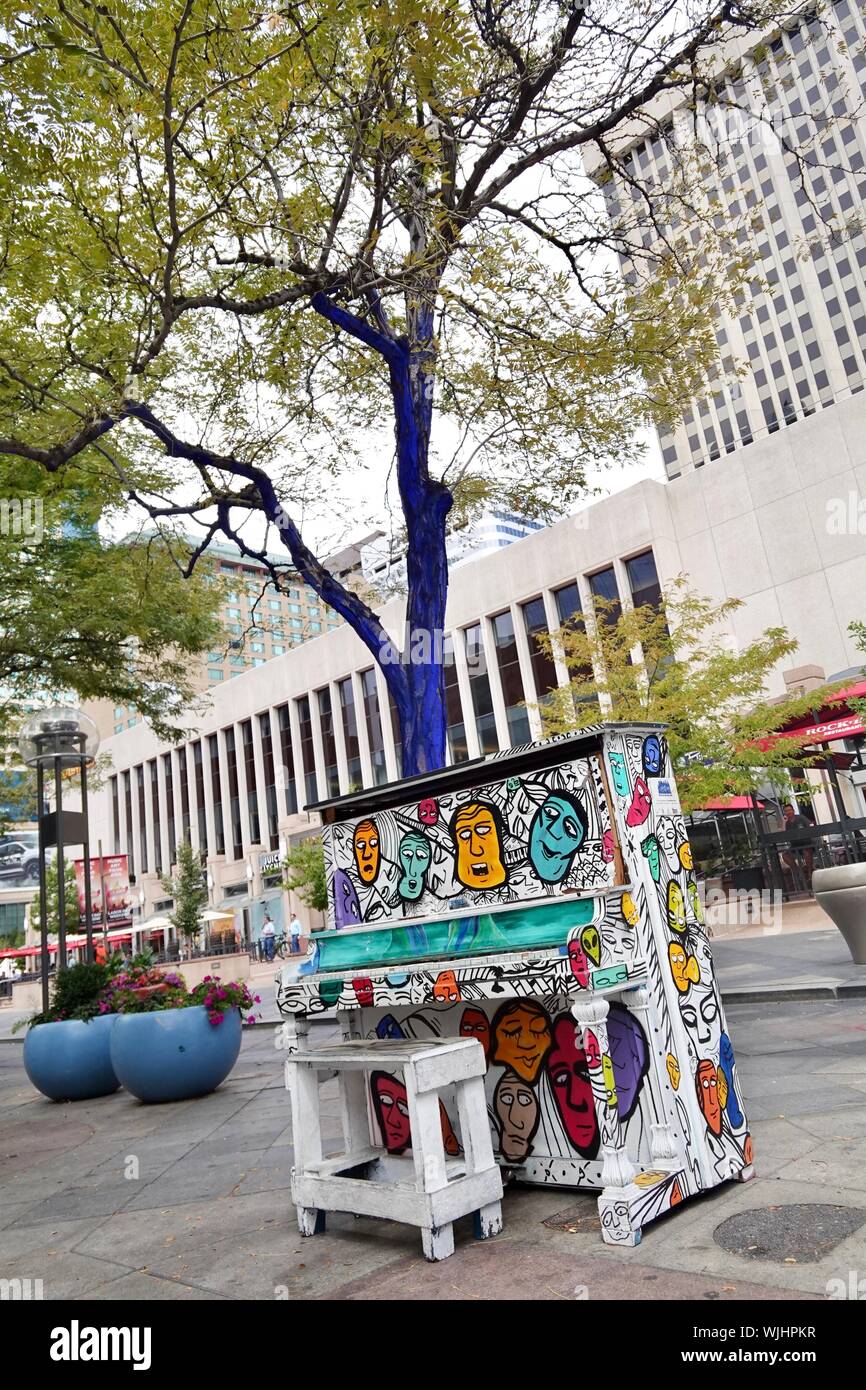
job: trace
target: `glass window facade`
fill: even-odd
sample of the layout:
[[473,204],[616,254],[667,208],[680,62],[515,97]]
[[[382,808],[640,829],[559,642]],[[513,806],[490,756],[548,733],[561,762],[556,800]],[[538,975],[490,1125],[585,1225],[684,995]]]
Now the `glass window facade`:
[[521,608],[529,649],[531,666],[537,699],[542,702],[544,698],[557,688],[558,683],[555,664],[549,651],[545,647],[541,639],[549,637],[549,632],[544,602],[540,596],[521,604]]
[[325,769],[326,795],[333,797],[340,794],[339,773],[336,739],[334,729],[333,709],[330,688],[326,687],[317,692],[317,699]]
[[443,655],[448,751],[452,765],[469,759],[467,737],[460,696],[458,676],[455,660],[454,637],[448,633],[443,640]]
[[382,785],[388,780],[377,685],[374,668],[369,668],[361,673],[361,680],[363,692],[365,722],[371,759],[374,785]]
[[302,761],[306,805],[318,801],[318,793],[315,764],[314,740],[310,700],[307,695],[296,701],[299,723]]
[[207,740],[210,770],[215,842],[215,850],[218,855],[225,855],[225,833],[222,802],[222,789],[218,735],[210,735]]
[[224,731],[228,780],[232,849],[232,859],[240,859],[243,854],[243,847],[241,813],[236,741],[234,729],[230,727]]
[[282,705],[277,709],[282,775],[282,784],[284,788],[286,812],[291,816],[298,812],[298,800],[291,732],[290,713],[288,705]]
[[482,755],[499,751],[492,697],[486,665],[486,659],[480,622],[464,630],[465,651],[468,675],[479,746]]
[[278,848],[278,807],[271,719],[269,712],[258,715],[259,730],[261,742],[265,789],[265,797],[268,826],[268,837],[269,847],[272,851]]
[[530,741],[531,737],[528,711],[520,705],[525,698],[512,615],[509,609],[493,617],[492,624],[501,688],[506,710],[510,744],[514,746]]
[[362,785],[362,769],[353,683],[350,676],[338,682],[338,687],[347,764],[348,789],[360,789]]
[[261,843],[261,829],[258,805],[257,782],[252,724],[251,720],[242,721],[241,730],[247,798],[247,808],[249,835],[252,844],[257,845]]

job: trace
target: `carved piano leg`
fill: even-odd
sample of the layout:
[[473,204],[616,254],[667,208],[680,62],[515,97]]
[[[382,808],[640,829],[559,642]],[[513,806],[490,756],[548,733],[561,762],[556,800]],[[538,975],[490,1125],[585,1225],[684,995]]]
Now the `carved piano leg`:
[[[665,1168],[680,1157],[676,1138],[667,1116],[656,1070],[651,1066],[645,1079],[655,1119],[650,1125],[650,1151],[653,1162]],[[630,1011],[638,1017],[648,1038],[653,1035],[648,1016],[649,1008],[649,992],[645,985],[628,992],[622,999]]]
[[631,1225],[627,1188],[637,1172],[626,1154],[624,1129],[620,1122],[607,1029],[609,1005],[605,997],[590,997],[581,995],[571,1009],[582,1034],[582,1045],[586,1053],[601,1144],[603,1190],[598,1201],[603,1240],[607,1243],[621,1245],[634,1245],[640,1242],[641,1231]]

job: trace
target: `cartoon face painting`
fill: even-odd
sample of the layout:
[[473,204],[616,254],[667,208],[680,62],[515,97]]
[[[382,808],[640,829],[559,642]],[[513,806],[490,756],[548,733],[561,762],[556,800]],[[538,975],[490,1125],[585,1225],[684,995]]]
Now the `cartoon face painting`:
[[421,823],[427,826],[431,826],[435,824],[438,819],[439,814],[437,801],[433,798],[427,798],[420,801],[418,805],[418,818]]
[[661,867],[661,853],[658,840],[655,835],[649,834],[641,843],[641,853],[647,860],[653,880],[658,883],[660,879]]
[[430,864],[432,855],[430,843],[425,835],[410,830],[401,840],[398,851],[401,875],[398,885],[398,892],[404,900],[415,901],[422,896],[425,889],[425,876]]
[[451,833],[456,849],[456,878],[465,886],[479,890],[495,888],[505,883],[507,875],[502,856],[502,843],[499,814],[495,807],[482,803],[472,802],[458,810],[451,821]]
[[672,817],[662,816],[657,819],[655,832],[669,869],[675,873],[680,867],[678,851],[678,838],[676,824]]
[[722,1032],[720,1036],[719,1056],[720,1068],[723,1072],[727,1083],[727,1099],[725,1105],[726,1112],[730,1123],[733,1129],[739,1129],[744,1124],[744,1116],[740,1107],[736,1091],[735,1074],[735,1061],[733,1049],[730,1038],[726,1032]]
[[585,1158],[593,1158],[597,1155],[600,1139],[594,1108],[592,1090],[586,1053],[578,1046],[575,1022],[571,1015],[563,1014],[557,1018],[553,1026],[553,1044],[545,1062],[545,1068],[557,1110],[570,1144]]
[[510,1069],[525,1081],[533,1083],[552,1042],[550,1024],[547,1014],[540,1006],[529,1000],[516,1000],[501,1006],[493,1022],[493,1047],[492,1060]]
[[364,884],[372,884],[378,875],[380,864],[380,842],[377,826],[373,820],[364,820],[358,824],[354,832],[353,843],[356,864],[360,878]]
[[693,860],[691,847],[688,841],[685,840],[680,843],[677,851],[679,862],[682,868],[691,871],[693,867]]
[[588,987],[589,979],[589,965],[580,939],[576,936],[569,941],[567,949],[572,972],[579,985],[584,989]]
[[531,1150],[531,1141],[538,1127],[540,1112],[538,1100],[533,1088],[511,1072],[506,1071],[498,1082],[494,1093],[493,1108],[499,1125],[500,1139],[500,1152],[505,1159],[515,1162],[521,1162],[527,1158]]
[[648,778],[661,776],[664,766],[664,759],[663,742],[657,734],[651,734],[644,740],[642,750],[642,761],[644,776]]
[[637,907],[631,895],[627,892],[622,894],[621,903],[621,915],[630,928],[636,928],[639,919]]
[[358,1004],[362,1007],[372,1007],[374,1000],[374,992],[371,978],[355,978],[352,982],[354,991]]
[[667,891],[667,916],[668,926],[673,930],[679,933],[685,932],[686,925],[685,901],[682,889],[677,881],[669,880]]
[[648,818],[652,806],[649,790],[646,783],[641,777],[636,778],[631,804],[626,814],[626,824],[631,827],[642,825]]
[[611,775],[615,791],[620,796],[624,797],[628,795],[629,789],[628,775],[624,755],[616,751],[610,751],[609,760]]
[[722,1110],[718,1093],[717,1070],[710,1060],[704,1060],[699,1063],[695,1079],[698,1102],[709,1130],[713,1134],[717,1136],[721,1134],[722,1122]]
[[433,989],[433,998],[443,1002],[454,1003],[460,1001],[460,991],[455,972],[451,970],[442,970],[437,977]]
[[482,1044],[486,1060],[489,1056],[491,1037],[490,1020],[482,1010],[474,1007],[470,1007],[465,1009],[462,1015],[458,1032],[461,1037],[475,1038]]
[[700,982],[700,971],[696,956],[688,954],[682,945],[678,942],[671,942],[668,948],[669,962],[672,976],[676,987],[679,993],[683,994],[687,993],[692,984]]
[[372,1073],[370,1084],[374,1107],[385,1147],[389,1153],[402,1154],[411,1144],[411,1132],[406,1088],[400,1080],[384,1072],[378,1071]]
[[613,1003],[610,1007],[607,1023],[609,1053],[612,1065],[620,1120],[624,1122],[629,1119],[637,1104],[643,1080],[649,1066],[649,1049],[646,1037],[640,1023],[624,1006]]
[[680,1080],[680,1068],[678,1060],[673,1054],[668,1053],[666,1059],[666,1065],[672,1088],[677,1092]]
[[601,957],[601,939],[597,926],[591,925],[583,929],[580,940],[585,953],[595,966],[599,966]]
[[700,925],[704,920],[703,909],[697,884],[694,880],[690,879],[687,885],[687,890],[690,904],[695,921]]
[[720,1008],[713,986],[703,987],[696,985],[691,988],[689,996],[680,1000],[680,1010],[683,1021],[687,1029],[703,1051],[715,1050],[719,1043],[721,1031],[720,1020]]
[[559,883],[569,874],[575,855],[587,834],[587,819],[585,811],[576,798],[564,792],[551,793],[535,813],[529,830],[529,859],[540,879],[546,883]]
[[341,928],[359,925],[361,921],[361,912],[357,893],[354,885],[343,869],[337,869],[334,874],[333,885],[334,918],[336,927]]

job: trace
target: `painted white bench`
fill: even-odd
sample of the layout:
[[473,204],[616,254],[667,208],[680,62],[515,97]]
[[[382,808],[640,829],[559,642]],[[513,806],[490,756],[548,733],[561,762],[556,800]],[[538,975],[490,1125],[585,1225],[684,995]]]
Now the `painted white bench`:
[[[453,1220],[474,1213],[476,1238],[485,1239],[501,1231],[502,1180],[494,1159],[484,1089],[485,1056],[477,1039],[457,1039],[438,1041],[352,1040],[290,1054],[286,1060],[286,1085],[291,1095],[295,1162],[290,1185],[301,1234],[308,1237],[324,1230],[324,1213],[334,1211],[387,1218],[421,1227],[424,1254],[428,1260],[441,1260],[454,1253]],[[411,1156],[391,1154],[372,1143],[366,1072],[381,1070],[403,1072],[411,1137]],[[324,1159],[319,1105],[320,1077],[338,1076],[344,1154]],[[454,1087],[463,1153],[457,1158],[445,1154],[439,1092]]]

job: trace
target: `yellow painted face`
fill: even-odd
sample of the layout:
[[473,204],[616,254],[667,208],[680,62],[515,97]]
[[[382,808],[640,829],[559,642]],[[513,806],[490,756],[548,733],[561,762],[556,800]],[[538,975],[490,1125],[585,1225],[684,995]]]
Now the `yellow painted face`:
[[697,884],[694,880],[690,880],[688,884],[688,889],[689,899],[695,919],[699,924],[704,922],[703,911]]
[[726,1077],[720,1066],[717,1070],[717,1086],[719,1103],[722,1109],[726,1107],[728,1095],[728,1085]]
[[698,984],[700,980],[700,970],[696,957],[688,954],[679,942],[671,942],[668,948],[669,960],[671,971],[677,991],[682,994],[686,993],[692,983]]
[[380,846],[378,830],[374,821],[368,819],[358,824],[354,833],[353,845],[358,872],[363,882],[367,884],[373,883],[379,871],[380,859]]
[[693,863],[691,848],[688,841],[685,841],[679,846],[678,855],[682,867],[688,871],[692,871]]
[[486,889],[500,886],[506,881],[506,870],[502,860],[502,848],[496,821],[491,808],[477,803],[472,803],[461,810],[454,819],[453,831],[457,852],[456,876],[460,882],[471,888]]
[[680,1080],[680,1067],[677,1059],[673,1054],[669,1053],[666,1058],[666,1065],[672,1087],[677,1092]]
[[606,1098],[608,1106],[617,1106],[617,1099],[615,1078],[612,1060],[608,1054],[602,1055],[602,1070],[606,1094]]
[[644,1187],[648,1187],[656,1184],[662,1181],[670,1175],[661,1171],[647,1171],[636,1175],[634,1179],[635,1186]]
[[630,927],[635,928],[638,922],[638,911],[635,902],[629,893],[623,893],[621,901],[621,910],[623,918]]
[[681,933],[685,931],[686,924],[684,895],[680,886],[675,880],[671,880],[668,885],[667,896],[667,915],[670,928]]

